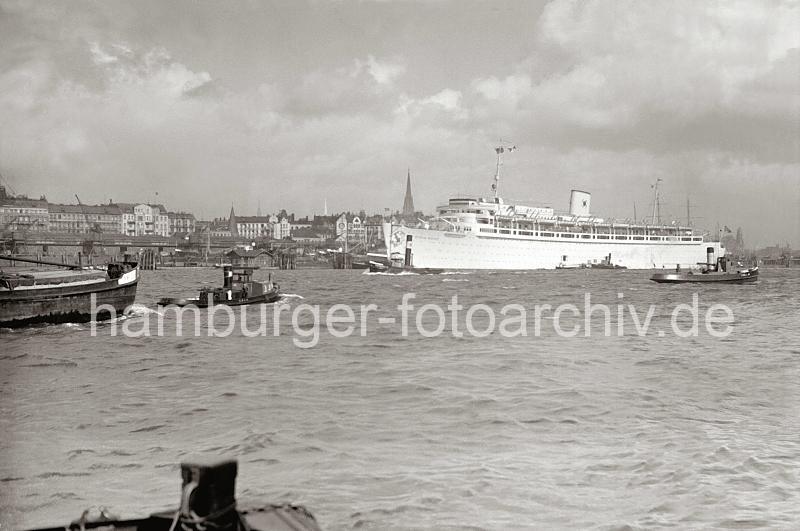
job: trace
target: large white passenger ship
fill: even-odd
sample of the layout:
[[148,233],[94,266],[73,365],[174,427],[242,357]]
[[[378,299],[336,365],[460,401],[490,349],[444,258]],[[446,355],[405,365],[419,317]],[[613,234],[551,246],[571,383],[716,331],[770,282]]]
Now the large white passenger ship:
[[448,203],[437,208],[437,215],[432,221],[410,226],[385,223],[383,232],[389,259],[416,268],[469,269],[551,269],[559,267],[577,267],[606,261],[631,269],[693,267],[706,260],[706,247],[713,247],[717,257],[725,253],[718,241],[710,242],[688,226],[605,219],[591,214],[591,194],[578,190],[571,190],[569,212],[560,214],[550,207],[533,207],[506,203],[497,195],[503,153],[510,148],[498,147],[497,152],[497,170],[493,187],[494,197],[488,198],[462,196],[451,198]]

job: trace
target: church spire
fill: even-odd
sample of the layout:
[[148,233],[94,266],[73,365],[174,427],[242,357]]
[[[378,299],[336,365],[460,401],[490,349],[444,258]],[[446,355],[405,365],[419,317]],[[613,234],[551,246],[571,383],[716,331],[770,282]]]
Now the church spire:
[[402,213],[403,218],[412,219],[415,217],[415,211],[411,187],[410,174],[410,167],[408,170],[407,178],[406,189]]
[[232,203],[229,218],[229,229],[232,235],[236,235],[238,234],[236,218],[233,205]]

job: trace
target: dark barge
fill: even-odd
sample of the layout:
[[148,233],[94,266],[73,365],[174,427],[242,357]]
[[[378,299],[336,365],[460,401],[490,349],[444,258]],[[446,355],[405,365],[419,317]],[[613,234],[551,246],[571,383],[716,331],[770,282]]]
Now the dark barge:
[[166,511],[153,514],[147,517],[132,519],[119,519],[111,516],[103,509],[96,518],[90,518],[88,510],[78,519],[66,524],[30,531],[84,531],[88,530],[147,531],[320,531],[320,527],[312,514],[301,506],[289,504],[270,504],[252,509],[239,510],[235,497],[235,480],[237,473],[237,462],[232,460],[213,463],[181,463],[182,489],[181,503],[177,511]]
[[0,273],[0,328],[14,328],[43,323],[75,323],[106,320],[118,316],[134,303],[139,277],[139,271],[137,262],[111,262],[103,269],[89,269],[76,265],[68,265],[10,256],[0,256],[1,259],[17,262],[41,264],[68,268],[68,271],[40,271],[24,273]]

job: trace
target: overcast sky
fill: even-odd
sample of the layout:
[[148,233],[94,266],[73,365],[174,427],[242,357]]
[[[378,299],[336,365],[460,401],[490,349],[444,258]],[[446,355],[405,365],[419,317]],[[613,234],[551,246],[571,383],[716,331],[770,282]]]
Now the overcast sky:
[[322,212],[325,198],[331,211],[401,209],[407,168],[411,168],[416,206],[429,212],[455,191],[490,194],[495,145],[502,136],[520,148],[507,157],[500,189],[505,197],[565,209],[571,187],[591,191],[593,213],[608,217],[641,217],[652,207],[651,183],[661,177],[664,217],[685,219],[688,196],[698,225],[742,227],[747,244],[800,244],[800,8],[798,2],[562,1],[305,2],[290,0],[275,2],[24,2],[0,0],[0,172],[17,192],[68,202],[77,192],[84,202],[157,200],[171,209],[187,209],[204,218],[227,215],[232,202],[240,215],[285,208],[302,215]]

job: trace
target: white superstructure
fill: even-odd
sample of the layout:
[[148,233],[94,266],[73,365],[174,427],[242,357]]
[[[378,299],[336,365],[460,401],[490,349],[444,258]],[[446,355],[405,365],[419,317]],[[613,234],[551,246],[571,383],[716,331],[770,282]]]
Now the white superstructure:
[[437,209],[437,218],[424,226],[410,227],[388,223],[384,224],[384,236],[389,260],[405,260],[406,248],[410,248],[411,266],[421,268],[466,269],[550,269],[558,267],[569,267],[602,262],[610,253],[613,264],[633,269],[692,267],[706,259],[706,247],[714,247],[718,257],[725,253],[719,242],[708,242],[690,227],[639,222],[607,220],[591,215],[590,193],[572,190],[569,213],[557,213],[551,208],[506,204],[497,194],[501,153],[505,148],[498,148],[498,170],[493,187],[496,196],[490,199],[475,197],[455,197]]

